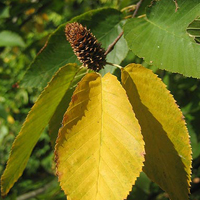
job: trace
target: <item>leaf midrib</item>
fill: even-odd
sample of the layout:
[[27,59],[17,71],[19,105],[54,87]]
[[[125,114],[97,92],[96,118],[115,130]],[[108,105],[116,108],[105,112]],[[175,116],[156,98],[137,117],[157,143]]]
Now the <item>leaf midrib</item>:
[[[189,35],[188,34],[188,38],[184,37],[180,37],[184,35],[184,36],[187,35],[187,27],[184,29],[183,30],[183,31],[178,32],[179,34],[180,32],[181,36],[173,33],[174,32],[169,31],[166,29],[160,26],[152,21],[146,17],[145,16],[145,21],[149,22],[151,24],[159,29],[160,29],[170,34],[175,36],[176,37],[186,40],[190,41],[187,39],[189,39]],[[194,12],[192,11],[195,10],[198,6],[199,8],[200,3],[199,3],[196,5],[191,9],[189,11],[187,14],[190,12]],[[193,42],[192,44],[194,45],[197,44]],[[186,14],[183,16],[182,16],[183,18]],[[184,30],[185,30],[185,32],[183,32]],[[173,16],[172,14],[171,17]],[[173,25],[172,27],[174,27]],[[188,25],[189,27],[189,24]]]
[[99,152],[99,164],[98,171],[97,180],[96,191],[96,195],[95,199],[96,199],[98,194],[99,194],[99,185],[100,175],[101,159],[101,151],[102,141],[103,125],[102,121],[103,123],[103,87],[102,78],[100,74],[99,76],[101,79],[100,85],[101,89],[101,101],[100,99],[101,103],[100,101],[101,105],[101,124],[100,137]]

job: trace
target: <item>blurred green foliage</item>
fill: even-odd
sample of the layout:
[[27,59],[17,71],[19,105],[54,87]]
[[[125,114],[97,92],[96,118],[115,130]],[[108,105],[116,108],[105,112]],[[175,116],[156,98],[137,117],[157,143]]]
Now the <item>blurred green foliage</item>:
[[[121,9],[137,2],[136,0],[100,0],[96,1],[72,0],[51,0],[2,0],[0,3],[0,176],[6,165],[12,143],[18,133],[25,118],[28,112],[34,103],[42,88],[28,89],[20,88],[20,81],[28,67],[44,44],[48,37],[60,24],[64,23],[74,17],[92,9],[100,8],[106,6]],[[129,52],[126,58],[121,65],[124,66],[132,62],[141,63],[146,67],[151,68],[164,82],[173,95],[181,109],[185,117],[191,138],[191,144],[193,151],[193,171],[191,187],[191,199],[196,200],[200,200],[200,125],[199,121],[200,117],[200,80],[184,77],[178,74],[173,74],[148,65],[141,59]],[[38,143],[34,149],[25,171],[23,175],[20,179],[14,186],[5,200],[44,199],[66,199],[60,188],[55,175],[54,166],[52,166],[53,154],[50,143],[48,133],[48,129],[45,129]],[[168,199],[166,194],[155,184],[150,181],[143,172],[129,196],[127,200],[164,200]],[[143,14],[145,6],[151,1],[144,1],[138,14]],[[8,38],[4,39],[5,32]],[[117,69],[115,74],[120,75]],[[9,39],[10,35],[13,40]]]

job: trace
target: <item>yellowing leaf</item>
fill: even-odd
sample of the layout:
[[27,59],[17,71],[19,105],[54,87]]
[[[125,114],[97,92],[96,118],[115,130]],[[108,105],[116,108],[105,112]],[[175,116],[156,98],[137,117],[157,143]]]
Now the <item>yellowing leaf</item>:
[[78,85],[73,95],[72,100],[67,111],[64,116],[63,123],[63,127],[60,129],[55,151],[57,166],[57,174],[62,188],[70,200],[118,200],[126,198],[142,169],[144,158],[144,143],[140,131],[140,127],[134,114],[125,92],[115,76],[107,74],[102,78],[98,73],[90,73],[85,76]]
[[61,127],[62,123],[63,116],[65,112],[68,107],[71,100],[71,97],[75,88],[77,84],[86,73],[86,68],[81,68],[77,73],[72,82],[70,85],[70,87],[67,91],[65,95],[63,97],[56,109],[56,110],[53,115],[49,122],[49,134],[52,147],[54,148],[55,142],[58,135],[59,128]]
[[184,200],[188,199],[188,194],[190,182],[191,164],[191,151],[188,132],[181,112],[175,102],[172,96],[158,77],[150,70],[145,68],[140,65],[130,64],[122,70],[122,82],[133,108],[133,109],[141,127],[145,143],[145,152],[146,150],[144,171],[149,177],[149,178],[155,182],[164,190],[169,194],[171,200]]
[[78,70],[77,64],[68,64],[61,68],[52,79],[48,86],[44,90],[32,108],[27,117],[20,132],[16,138],[13,144],[10,156],[5,170],[1,178],[1,195],[4,196],[8,193],[10,189],[22,174],[25,168],[31,153],[41,134],[43,130],[47,125],[50,119],[54,113],[58,105],[62,99],[64,95],[69,88],[70,84],[72,81]]
[[7,120],[10,124],[14,124],[15,123],[15,119],[10,115],[8,115]]

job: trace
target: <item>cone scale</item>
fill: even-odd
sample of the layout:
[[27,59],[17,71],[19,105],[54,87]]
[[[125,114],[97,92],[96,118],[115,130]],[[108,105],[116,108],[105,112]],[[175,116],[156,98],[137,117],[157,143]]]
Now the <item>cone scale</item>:
[[93,34],[87,28],[80,24],[76,22],[72,23],[68,23],[65,28],[65,33],[66,37],[70,44],[75,54],[80,61],[84,66],[97,72],[103,68],[106,63],[106,61],[105,50],[101,47],[101,43],[99,43]]

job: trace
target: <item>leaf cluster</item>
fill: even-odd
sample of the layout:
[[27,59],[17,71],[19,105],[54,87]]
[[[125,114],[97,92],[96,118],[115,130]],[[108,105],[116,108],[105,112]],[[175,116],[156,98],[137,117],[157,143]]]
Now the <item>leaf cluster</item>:
[[[72,19],[68,23],[76,21],[91,29],[91,31],[106,49],[123,30],[124,34],[107,57],[107,65],[99,73],[92,73],[81,66],[65,37],[64,30],[66,23],[60,26],[49,36],[45,45],[39,52],[31,64],[21,83],[24,88],[29,88],[33,87],[44,88],[28,115],[18,135],[13,144],[10,156],[2,178],[2,195],[6,194],[21,175],[36,144],[45,127],[49,124],[49,132],[51,144],[53,148],[55,144],[56,169],[60,184],[66,195],[73,199],[103,199],[125,199],[140,173],[142,171],[153,181],[166,191],[171,199],[187,199],[191,180],[191,152],[188,132],[183,117],[172,96],[157,76],[148,69],[136,64],[129,64],[129,59],[139,63],[143,62],[146,67],[158,72],[173,94],[175,82],[181,83],[178,85],[180,93],[174,93],[179,97],[193,97],[198,91],[198,81],[191,79],[191,89],[184,91],[185,83],[181,84],[182,79],[180,75],[163,74],[158,68],[199,78],[198,70],[199,62],[198,54],[199,50],[199,36],[197,31],[200,2],[194,0],[190,2],[186,0],[181,2],[161,0],[157,1],[142,3],[138,13],[139,17],[128,19],[127,14],[116,9],[106,8],[93,10],[80,15]],[[191,137],[192,147],[196,150],[192,158],[197,158],[200,153],[198,149],[199,139],[193,131],[195,121],[192,117],[199,113],[198,102],[191,102],[185,98],[185,102],[180,100],[183,113],[188,114],[186,119]],[[25,44],[18,35],[4,31],[0,33],[11,37],[15,42],[3,40],[2,46],[17,45],[26,50]],[[120,69],[116,67],[121,63],[128,63],[126,67]],[[10,13],[5,10],[4,19]],[[32,8],[39,12],[42,7]],[[116,74],[121,83],[112,74]],[[45,7],[50,5],[44,2]],[[146,12],[142,9],[147,6]],[[113,63],[112,67],[108,63]],[[129,48],[134,54],[130,53]]]

